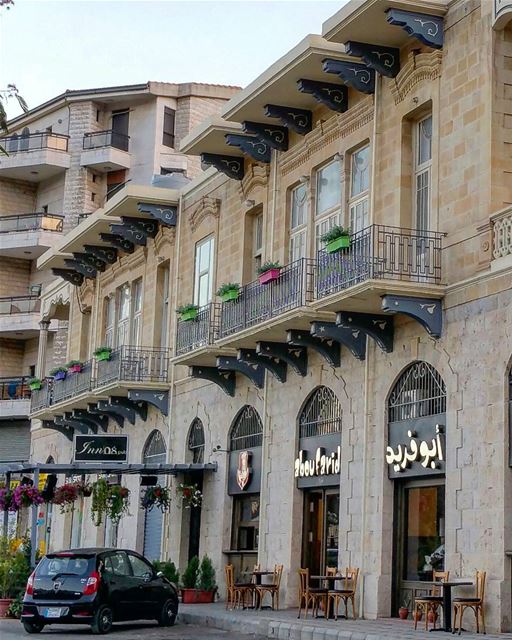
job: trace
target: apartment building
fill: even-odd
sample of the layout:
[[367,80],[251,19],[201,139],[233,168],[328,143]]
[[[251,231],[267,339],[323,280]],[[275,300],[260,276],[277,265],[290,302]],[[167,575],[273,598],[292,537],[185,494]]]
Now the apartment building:
[[[128,459],[132,465],[166,464],[175,476],[168,483],[192,482],[202,491],[202,506],[185,510],[177,498],[166,515],[139,509],[140,476],[127,474],[121,480],[131,491],[131,512],[118,525],[93,526],[87,498],[73,514],[54,520],[49,546],[114,543],[175,561],[181,569],[195,552],[212,556],[221,580],[223,564],[231,560],[239,572],[257,562],[266,567],[283,562],[282,603],[295,606],[299,566],[319,575],[329,566],[359,566],[358,609],[367,618],[395,615],[401,603],[423,593],[435,570],[447,569],[452,577],[474,577],[475,570],[487,571],[486,599],[488,630],[511,630],[511,462],[509,409],[512,353],[510,276],[512,265],[510,158],[512,3],[471,0],[352,0],[322,26],[322,35],[309,35],[182,140],[179,150],[210,167],[180,189],[151,189],[129,184],[38,260],[38,268],[64,274],[74,287],[69,299],[68,357],[82,360],[82,373],[45,384],[32,398],[32,459],[67,464],[73,457],[73,433],[123,434],[129,438]],[[115,252],[91,275],[65,260],[96,245]],[[340,251],[325,246],[321,236],[338,224],[351,230]],[[220,301],[216,291],[226,283],[240,283],[233,300]],[[101,345],[111,346],[110,360],[94,362],[92,352]],[[257,271],[268,262],[279,263],[260,280]],[[193,304],[192,320],[174,309]]]

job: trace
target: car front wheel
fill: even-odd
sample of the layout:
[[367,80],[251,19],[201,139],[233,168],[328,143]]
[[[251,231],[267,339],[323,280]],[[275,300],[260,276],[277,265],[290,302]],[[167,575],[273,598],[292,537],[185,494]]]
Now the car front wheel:
[[176,620],[178,609],[178,605],[177,600],[173,599],[168,599],[164,604],[161,610],[160,614],[158,618],[158,622],[159,626],[173,626]]
[[40,622],[33,622],[23,621],[23,625],[26,632],[30,634],[40,633],[44,627],[44,624]]
[[91,627],[94,634],[105,634],[109,633],[112,627],[113,617],[112,609],[108,605],[103,605],[98,608],[95,614]]

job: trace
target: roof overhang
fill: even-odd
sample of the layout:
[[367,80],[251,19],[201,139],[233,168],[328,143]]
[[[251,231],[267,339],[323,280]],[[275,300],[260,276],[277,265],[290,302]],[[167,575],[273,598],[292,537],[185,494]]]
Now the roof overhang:
[[206,153],[226,155],[242,157],[243,153],[241,149],[237,147],[228,145],[226,141],[226,134],[238,134],[242,133],[242,128],[240,124],[235,122],[230,122],[219,117],[213,117],[204,121],[183,139],[180,146],[180,151],[192,155],[198,155]]
[[104,473],[142,475],[175,475],[179,473],[185,473],[209,471],[217,472],[217,462],[199,463],[163,463],[159,464],[115,463],[89,463],[51,464],[24,462],[6,463],[0,463],[0,474],[17,474],[38,472],[48,474],[99,474]]
[[442,16],[448,11],[448,0],[352,0],[322,24],[322,36],[330,42],[345,43],[349,41],[362,42],[391,47],[400,48],[411,38],[402,28],[388,24],[386,18],[386,11],[390,8],[431,15]]

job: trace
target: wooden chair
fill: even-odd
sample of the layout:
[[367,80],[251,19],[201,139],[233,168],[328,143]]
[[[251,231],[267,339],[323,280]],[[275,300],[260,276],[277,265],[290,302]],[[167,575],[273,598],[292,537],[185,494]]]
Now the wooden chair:
[[318,614],[319,603],[323,603],[324,611],[327,609],[327,588],[310,588],[309,583],[309,568],[298,570],[300,582],[299,587],[299,612],[298,617],[299,619],[303,608],[305,613],[304,618],[307,618],[308,608],[312,605],[312,613],[315,618]]
[[234,578],[234,568],[232,564],[225,565],[226,588],[227,592],[226,603],[226,610],[231,606],[231,609],[239,607],[241,603],[245,609],[246,604],[246,599],[249,594],[252,601],[252,598],[254,587],[254,583],[235,583]]
[[258,601],[259,609],[261,609],[265,593],[269,593],[271,595],[272,603],[272,610],[279,610],[279,595],[280,585],[283,569],[283,564],[275,564],[274,569],[272,583],[268,584],[255,585],[255,589],[258,597]]
[[[415,630],[417,629],[418,617],[420,611],[425,617],[425,630],[428,630],[428,614],[431,610],[434,614],[433,628],[436,628],[437,609],[442,606],[443,600],[441,589],[440,587],[433,587],[430,594],[415,599],[414,614],[413,612],[414,626]],[[438,571],[433,571],[433,582],[444,582],[449,580],[449,571],[444,572]]]
[[343,601],[345,606],[345,615],[348,619],[348,601],[351,601],[353,613],[353,618],[357,619],[355,608],[355,597],[357,589],[357,584],[359,572],[359,568],[347,568],[345,571],[345,577],[342,589],[329,589],[327,597],[327,604],[326,617],[329,617],[331,602],[335,608],[335,620],[338,620],[338,611],[340,602]]
[[475,615],[476,621],[477,633],[480,633],[479,618],[482,622],[483,632],[486,635],[485,620],[484,602],[486,579],[486,572],[481,571],[477,571],[475,583],[476,587],[476,597],[461,597],[453,598],[452,602],[453,606],[453,632],[457,627],[457,617],[458,619],[458,634],[461,635],[463,613],[468,608],[472,609]]

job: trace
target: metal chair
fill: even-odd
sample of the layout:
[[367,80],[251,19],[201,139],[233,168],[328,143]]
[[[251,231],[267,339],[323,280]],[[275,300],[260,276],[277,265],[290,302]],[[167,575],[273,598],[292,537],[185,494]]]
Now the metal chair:
[[[425,615],[425,630],[428,630],[428,614],[430,610],[434,613],[433,620],[433,628],[436,628],[437,609],[442,606],[443,600],[441,590],[439,587],[432,587],[430,595],[425,595],[415,599],[415,604],[413,616],[415,630],[417,629],[418,617],[418,613],[421,612]],[[449,571],[444,572],[438,571],[433,571],[433,582],[445,582],[449,580]]]
[[457,617],[458,619],[458,634],[461,635],[462,621],[464,611],[468,608],[472,609],[475,615],[476,621],[477,633],[480,633],[479,618],[482,622],[483,632],[486,635],[484,602],[486,579],[486,571],[477,571],[475,583],[476,587],[476,597],[460,597],[452,599],[453,609],[453,632],[455,632],[457,625]]

